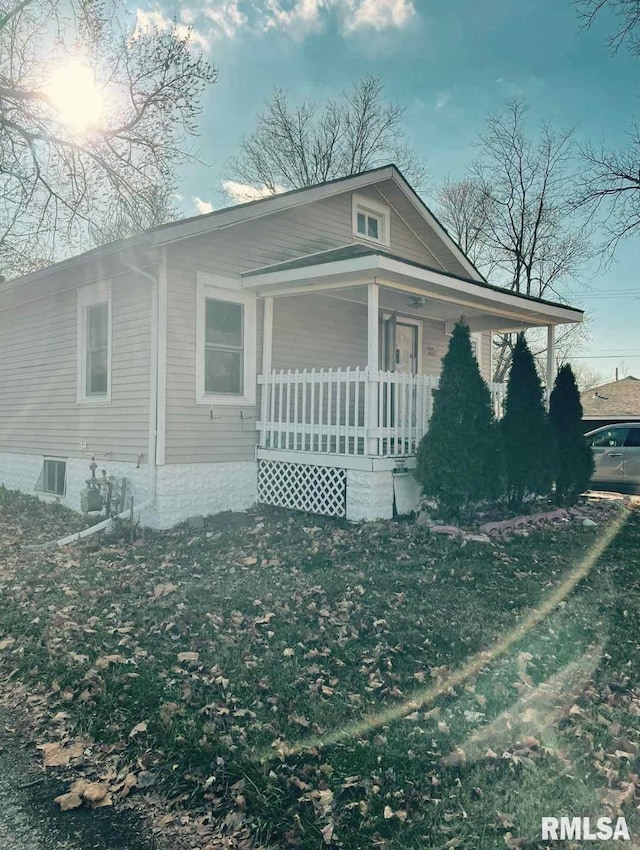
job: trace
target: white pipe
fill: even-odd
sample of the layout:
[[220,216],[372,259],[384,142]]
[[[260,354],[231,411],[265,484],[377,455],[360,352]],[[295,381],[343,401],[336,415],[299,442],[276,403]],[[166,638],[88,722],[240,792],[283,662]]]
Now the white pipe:
[[149,507],[154,505],[156,500],[156,465],[158,430],[158,357],[159,335],[159,282],[157,277],[132,263],[121,253],[120,257],[121,261],[131,272],[149,280],[152,284],[151,340],[150,375],[149,435],[149,445],[148,458],[151,481],[151,495],[150,502],[143,507]]
[[[66,546],[78,540],[89,536],[108,527],[114,519],[124,519],[130,515],[131,511],[130,508],[114,516],[103,520],[83,530],[61,538],[49,541],[43,544],[38,544],[23,546],[22,548],[26,550],[34,550],[50,548],[57,546]],[[153,506],[153,501],[148,501],[139,506],[135,506],[135,511],[142,511]]]
[[[115,519],[123,519],[129,516],[132,510],[128,509],[113,517],[110,517],[84,530],[59,539],[43,545],[46,547],[54,545],[61,546],[68,545],[78,540],[89,536],[108,527]],[[135,511],[141,511],[145,510],[153,505],[153,501],[148,501],[139,506],[135,507]]]

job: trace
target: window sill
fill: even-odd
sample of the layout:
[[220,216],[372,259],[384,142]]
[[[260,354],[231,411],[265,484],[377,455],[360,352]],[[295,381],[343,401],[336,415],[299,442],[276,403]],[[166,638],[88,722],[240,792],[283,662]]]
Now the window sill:
[[248,396],[213,395],[209,396],[203,396],[196,398],[196,404],[200,405],[215,406],[255,407],[257,398]]
[[105,397],[99,397],[93,398],[89,397],[85,398],[78,398],[76,404],[84,406],[90,406],[111,405],[111,399],[110,395]]
[[386,248],[390,248],[390,244],[387,242],[381,240],[377,240],[370,237],[362,236],[364,235],[357,233],[353,234],[354,239],[365,244],[375,246]]

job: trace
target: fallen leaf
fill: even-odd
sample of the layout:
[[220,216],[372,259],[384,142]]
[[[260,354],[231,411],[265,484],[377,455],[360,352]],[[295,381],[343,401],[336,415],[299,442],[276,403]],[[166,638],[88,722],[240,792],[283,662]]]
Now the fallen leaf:
[[82,793],[83,798],[91,803],[95,804],[101,802],[107,795],[109,791],[109,787],[107,784],[96,782],[88,784],[85,788]]
[[146,732],[148,727],[146,721],[142,721],[134,726],[131,730],[129,734],[129,738],[133,738],[142,733]]
[[71,759],[79,757],[83,754],[85,746],[82,742],[76,742],[72,743],[66,742],[54,742],[38,745],[38,749],[42,750],[44,758],[43,763],[44,767],[63,766],[68,765]]
[[177,658],[180,663],[199,663],[199,653],[197,652],[187,651],[185,652],[178,653]]
[[323,837],[324,842],[327,844],[331,843],[334,833],[334,827],[333,823],[330,823],[321,829],[321,833]]
[[82,799],[76,792],[70,792],[57,796],[54,800],[60,807],[62,811],[72,810],[82,805]]
[[153,592],[154,598],[160,598],[170,594],[177,590],[178,590],[178,585],[171,583],[166,583],[164,584],[160,584],[155,586]]

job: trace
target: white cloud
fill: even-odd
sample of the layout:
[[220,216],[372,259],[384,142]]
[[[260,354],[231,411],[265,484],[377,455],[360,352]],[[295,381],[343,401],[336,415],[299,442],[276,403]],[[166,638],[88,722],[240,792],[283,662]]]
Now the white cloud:
[[161,32],[166,32],[174,30],[179,38],[183,38],[189,35],[191,45],[205,51],[209,48],[208,39],[193,26],[194,16],[193,12],[187,8],[181,9],[179,21],[168,18],[158,7],[151,9],[137,9],[135,29],[139,32],[146,32],[156,28]]
[[193,201],[199,214],[206,214],[210,213],[214,211],[214,207],[212,203],[195,196],[193,199]]
[[326,8],[332,0],[297,0],[290,6],[283,6],[280,0],[267,0],[266,7],[266,29],[275,28],[285,30],[295,37],[305,36],[309,31],[320,28],[321,24],[320,14],[322,9]]
[[207,51],[215,38],[235,39],[245,30],[251,32],[279,31],[297,40],[311,33],[323,30],[331,16],[337,16],[339,28],[344,37],[365,29],[379,31],[405,28],[416,15],[415,0],[190,0],[190,6],[181,8],[176,22],[165,14],[157,0],[146,0],[152,4],[149,8],[137,9],[136,24],[139,31],[145,31],[155,27],[164,32],[174,28],[179,37],[191,32],[191,41],[195,47]]
[[405,27],[417,13],[412,0],[350,0],[344,5],[351,6],[351,11],[345,21],[345,29],[347,33],[362,29],[374,29],[379,31],[392,28],[399,29]]
[[240,10],[240,0],[209,0],[209,3],[204,10],[204,14],[213,24],[217,30],[217,34],[222,35],[228,38],[235,38],[239,30],[245,26],[248,21],[247,16]]
[[[239,204],[271,196],[274,194],[267,186],[258,187],[231,180],[222,180],[222,187],[223,190],[233,203]],[[275,195],[285,191],[284,187],[277,186]]]
[[438,92],[436,99],[436,109],[441,109],[447,106],[451,99],[451,94],[448,92]]

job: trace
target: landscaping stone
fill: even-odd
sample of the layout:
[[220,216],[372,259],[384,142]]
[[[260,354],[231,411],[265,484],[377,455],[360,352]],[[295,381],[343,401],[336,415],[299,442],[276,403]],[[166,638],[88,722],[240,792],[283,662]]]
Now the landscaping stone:
[[421,510],[418,514],[416,521],[416,525],[434,526],[435,523],[431,515],[427,511]]
[[451,537],[458,537],[464,535],[461,529],[457,527],[453,526],[431,526],[431,533],[447,535]]
[[204,517],[202,516],[192,516],[187,519],[187,523],[190,528],[195,529],[200,529],[204,528],[205,524]]

